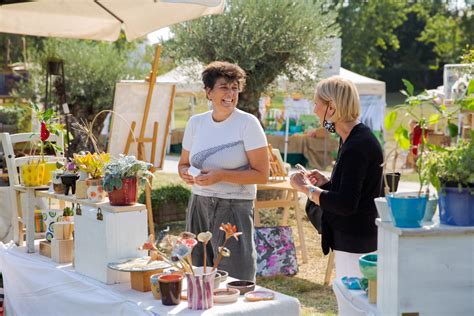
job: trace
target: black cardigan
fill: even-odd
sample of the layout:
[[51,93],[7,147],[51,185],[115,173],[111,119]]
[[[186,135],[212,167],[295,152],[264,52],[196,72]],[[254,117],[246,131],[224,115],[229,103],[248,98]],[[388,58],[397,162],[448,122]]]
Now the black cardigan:
[[374,199],[380,195],[381,189],[383,153],[380,144],[369,128],[360,122],[351,131],[345,142],[341,144],[338,153],[338,157],[332,173],[330,182],[320,188],[324,190],[320,196],[320,205],[323,210],[322,221],[322,247],[324,254],[328,254],[330,249],[354,253],[367,253],[377,250],[377,229],[375,223],[377,215]]

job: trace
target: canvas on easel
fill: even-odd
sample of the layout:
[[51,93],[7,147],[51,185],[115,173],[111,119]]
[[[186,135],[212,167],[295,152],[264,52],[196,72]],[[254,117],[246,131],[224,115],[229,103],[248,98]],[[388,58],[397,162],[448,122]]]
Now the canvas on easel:
[[[139,157],[136,142],[142,142],[144,146],[144,160],[153,164],[155,169],[162,169],[166,150],[166,141],[168,137],[175,89],[174,84],[158,83],[155,84],[145,128],[146,132],[145,139],[140,141],[140,132],[145,110],[146,101],[149,85],[148,81],[140,80],[138,81],[119,81],[116,85],[113,110],[115,112],[112,117],[111,129],[108,147],[108,151],[113,157],[125,153]],[[133,130],[134,139],[130,135],[130,129]],[[128,142],[128,150],[125,150]],[[152,141],[154,137],[157,141]]]

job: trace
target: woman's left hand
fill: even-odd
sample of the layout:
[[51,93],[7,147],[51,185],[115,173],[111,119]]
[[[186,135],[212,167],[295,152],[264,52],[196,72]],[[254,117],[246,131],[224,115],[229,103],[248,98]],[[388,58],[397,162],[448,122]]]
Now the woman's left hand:
[[307,177],[301,172],[297,172],[292,175],[290,179],[290,183],[293,188],[301,192],[306,192],[305,190],[306,186],[311,185],[311,184]]
[[222,181],[222,173],[218,170],[209,170],[203,169],[202,171],[201,169],[201,173],[199,176],[195,177],[195,183],[198,185],[202,186],[206,186],[214,184],[219,182]]

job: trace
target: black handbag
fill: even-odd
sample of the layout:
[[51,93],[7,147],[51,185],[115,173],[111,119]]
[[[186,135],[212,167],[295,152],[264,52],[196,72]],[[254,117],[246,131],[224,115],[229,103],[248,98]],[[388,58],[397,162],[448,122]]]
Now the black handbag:
[[305,208],[306,214],[312,225],[315,227],[319,234],[322,234],[322,215],[323,211],[320,206],[315,204],[315,203],[308,199]]

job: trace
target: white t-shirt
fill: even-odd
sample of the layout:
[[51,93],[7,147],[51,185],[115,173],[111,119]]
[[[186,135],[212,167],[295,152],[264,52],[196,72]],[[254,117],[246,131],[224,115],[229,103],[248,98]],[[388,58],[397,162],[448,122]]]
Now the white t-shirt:
[[[268,146],[266,137],[258,119],[254,116],[236,108],[231,115],[225,120],[221,122],[215,122],[212,118],[212,111],[192,116],[188,122],[184,135],[182,146],[186,150],[190,152],[190,163],[194,168],[212,170],[216,169],[239,170],[243,170],[251,168],[245,152]],[[242,199],[253,200],[256,196],[256,185],[243,185],[224,182],[220,182],[212,185],[206,186],[193,185],[192,192],[197,195],[230,199]]]

